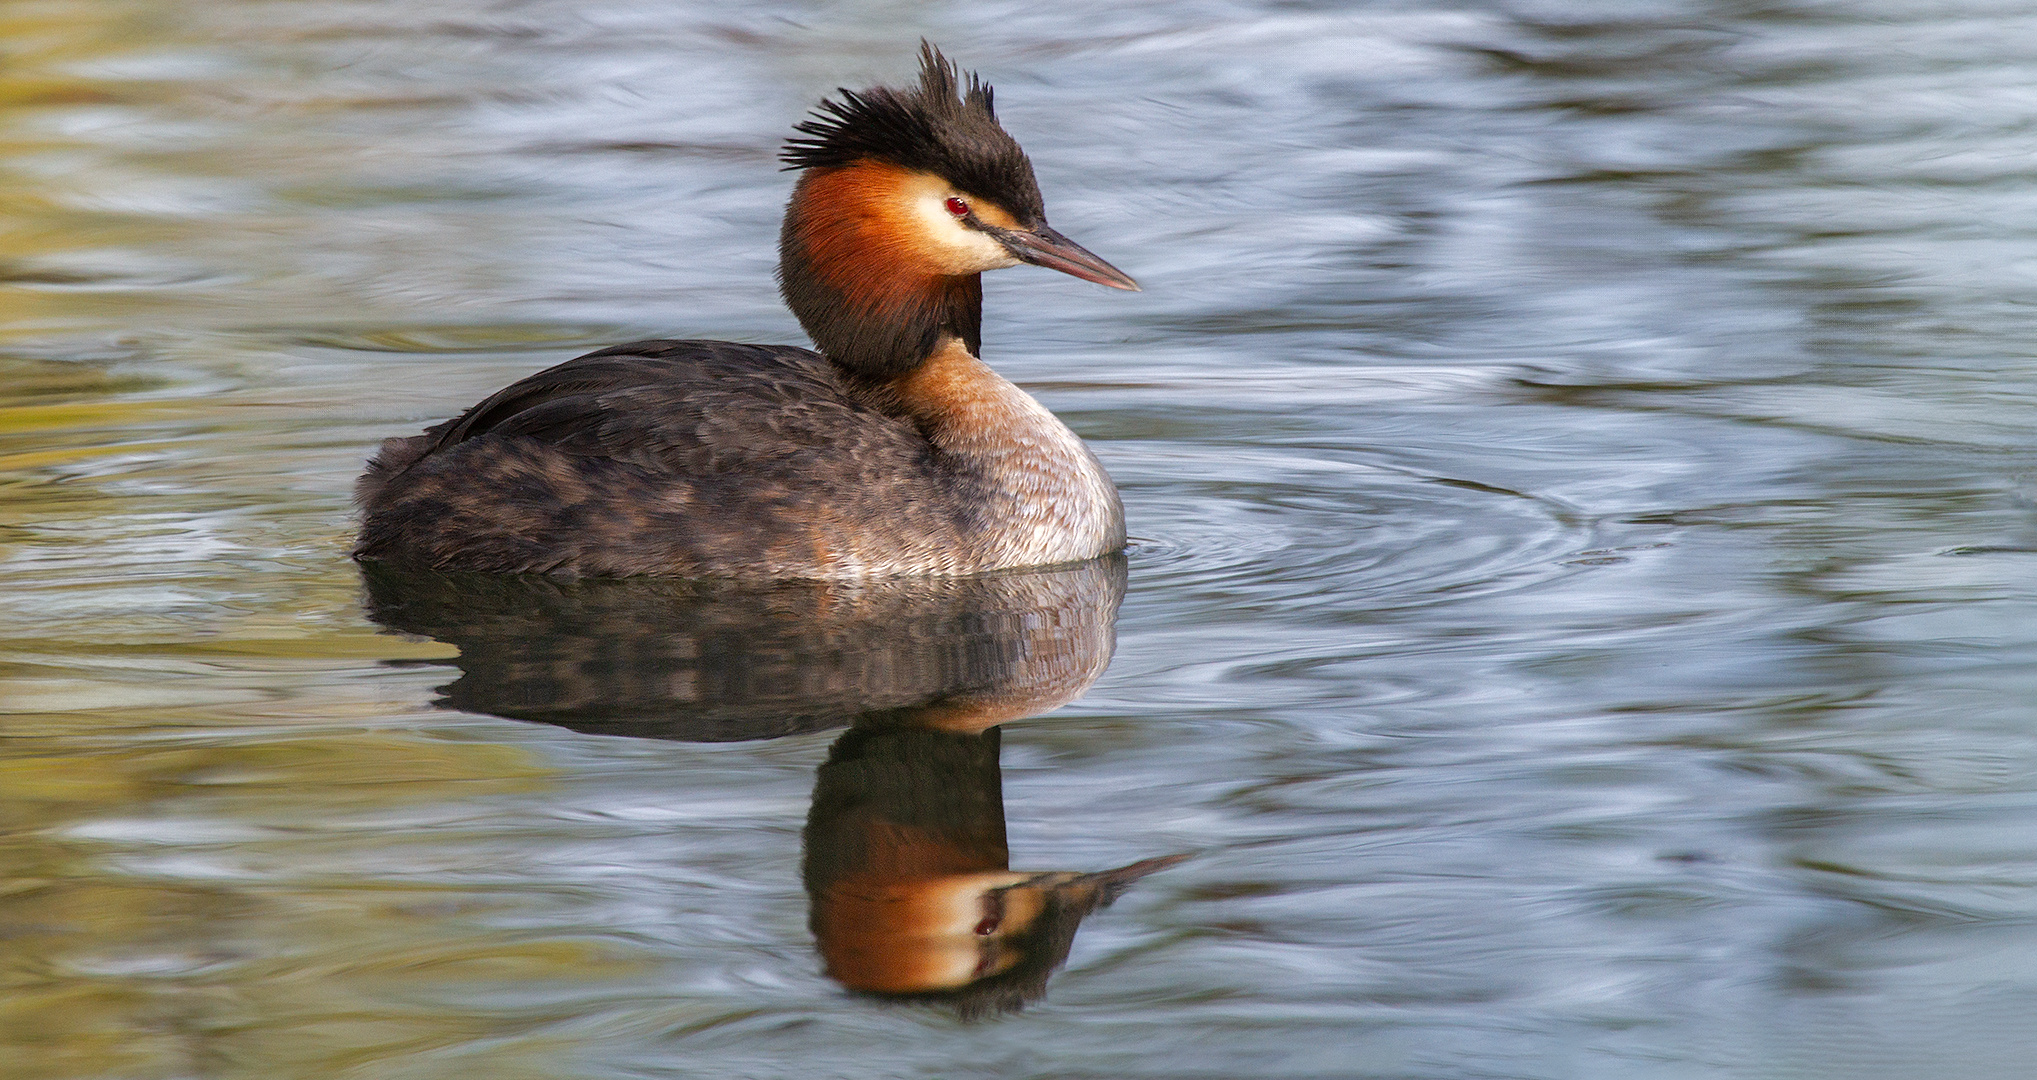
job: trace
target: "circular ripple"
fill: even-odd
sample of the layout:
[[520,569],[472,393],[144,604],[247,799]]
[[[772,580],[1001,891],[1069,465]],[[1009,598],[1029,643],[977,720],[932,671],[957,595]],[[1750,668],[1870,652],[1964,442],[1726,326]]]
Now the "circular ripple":
[[1560,501],[1449,478],[1345,460],[1321,452],[1179,446],[1151,448],[1120,468],[1134,532],[1135,575],[1150,587],[1186,596],[1217,593],[1259,605],[1302,600],[1300,611],[1345,607],[1390,608],[1437,604],[1526,586],[1566,572],[1571,558],[1593,547],[1593,527]]
[[1137,702],[1256,713],[1275,705],[1331,707],[1340,713],[1382,702],[1460,698],[1489,683],[1475,666],[1520,653],[1502,640],[1543,634],[1547,620],[1521,617],[1539,587],[1588,570],[1577,557],[1595,547],[1595,526],[1563,502],[1361,459],[1359,451],[1154,443],[1129,448],[1120,442],[1110,462],[1123,487],[1133,531],[1131,589],[1120,624],[1119,661],[1111,684],[1092,697],[1092,706]]

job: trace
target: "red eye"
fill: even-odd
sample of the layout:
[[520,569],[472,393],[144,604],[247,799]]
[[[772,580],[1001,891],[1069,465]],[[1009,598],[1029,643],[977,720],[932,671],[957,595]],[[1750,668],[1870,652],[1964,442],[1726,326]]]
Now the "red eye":
[[969,204],[961,198],[952,197],[945,199],[945,208],[953,215],[959,218],[968,216],[971,211]]

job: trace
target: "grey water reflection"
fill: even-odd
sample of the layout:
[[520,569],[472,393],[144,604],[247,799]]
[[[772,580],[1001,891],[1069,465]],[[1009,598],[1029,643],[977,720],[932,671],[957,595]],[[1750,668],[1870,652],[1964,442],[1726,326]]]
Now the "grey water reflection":
[[951,579],[757,585],[653,579],[563,579],[362,567],[370,617],[390,629],[455,645],[460,678],[440,689],[445,708],[544,722],[584,733],[697,742],[756,740],[847,726],[820,770],[804,840],[804,873],[814,933],[829,976],[850,990],[949,1005],[966,1018],[1016,1010],[1044,994],[1049,974],[1064,961],[1081,920],[1138,879],[1185,858],[1171,855],[1096,873],[1012,871],[1009,863],[999,761],[999,725],[1053,710],[1084,692],[1109,665],[1126,578],[1125,558],[1111,556],[1074,566]]

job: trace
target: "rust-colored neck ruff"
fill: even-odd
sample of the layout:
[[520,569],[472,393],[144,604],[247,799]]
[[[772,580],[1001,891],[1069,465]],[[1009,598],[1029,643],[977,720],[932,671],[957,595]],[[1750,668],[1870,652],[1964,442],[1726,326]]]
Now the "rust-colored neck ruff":
[[972,354],[980,349],[981,288],[978,274],[938,273],[900,194],[921,175],[882,162],[866,161],[845,167],[807,170],[794,189],[781,232],[780,284],[785,301],[824,355],[851,371],[880,380],[903,374],[935,353],[946,336],[962,340]]

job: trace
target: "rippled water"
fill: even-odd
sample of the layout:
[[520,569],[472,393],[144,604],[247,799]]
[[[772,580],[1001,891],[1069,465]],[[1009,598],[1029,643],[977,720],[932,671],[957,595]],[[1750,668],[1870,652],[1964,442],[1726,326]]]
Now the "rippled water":
[[[2010,1],[1176,4],[162,3],[23,2],[0,9],[0,335],[0,1072],[13,1078],[810,1076],[1335,1077],[2029,1076],[2037,1022],[2037,229],[2037,14]],[[1110,577],[991,583],[970,596],[723,595],[643,585],[377,594],[348,560],[348,486],[368,450],[578,350],[649,335],[799,341],[770,286],[783,134],[822,93],[904,74],[923,34],[998,84],[1000,113],[1035,157],[1056,225],[1143,281],[1131,297],[1026,268],[987,279],[986,356],[1071,421],[1119,479],[1134,535],[1111,666],[1080,700],[1048,716],[984,727],[1075,692],[1109,656]],[[955,863],[953,880],[1081,892],[1064,966],[1022,1010],[870,997],[890,945],[837,938],[843,805]],[[1093,875],[1119,866],[1136,880],[1105,910]]]

